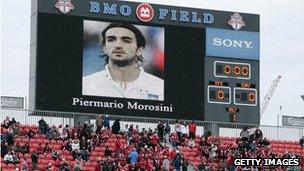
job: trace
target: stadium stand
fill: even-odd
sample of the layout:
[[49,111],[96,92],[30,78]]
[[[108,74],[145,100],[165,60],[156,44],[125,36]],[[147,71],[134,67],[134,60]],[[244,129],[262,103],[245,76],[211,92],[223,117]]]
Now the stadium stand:
[[[1,170],[5,171],[26,170],[86,170],[90,171],[109,170],[177,170],[238,170],[263,170],[270,169],[279,171],[293,169],[303,170],[304,166],[303,159],[304,155],[304,151],[298,141],[291,141],[269,140],[263,137],[262,133],[258,128],[251,134],[248,140],[241,138],[214,136],[207,132],[203,135],[195,135],[195,122],[191,122],[189,132],[181,131],[179,127],[186,124],[178,120],[175,124],[175,129],[172,133],[166,129],[166,124],[159,122],[155,129],[141,130],[136,126],[128,125],[121,131],[119,121],[117,119],[109,130],[107,125],[96,132],[96,126],[87,122],[73,127],[58,125],[60,126],[50,126],[41,118],[38,125],[24,125],[20,124],[12,118],[7,117],[1,125]],[[260,157],[264,158],[275,157],[287,158],[292,157],[302,157],[301,167],[275,167],[271,168],[261,167],[235,167],[232,160],[239,157]],[[166,134],[170,134],[170,139],[166,141]]]

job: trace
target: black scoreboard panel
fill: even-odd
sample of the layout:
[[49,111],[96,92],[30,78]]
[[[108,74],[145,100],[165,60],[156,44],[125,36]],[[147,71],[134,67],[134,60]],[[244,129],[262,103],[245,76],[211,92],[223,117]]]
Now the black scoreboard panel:
[[[29,102],[32,109],[56,111],[118,114],[116,115],[194,119],[199,120],[231,122],[231,113],[236,113],[236,122],[253,123],[259,123],[259,16],[254,14],[188,8],[122,1],[105,1],[101,0],[87,1],[33,0],[31,51],[30,97]],[[102,95],[89,95],[84,93],[84,77],[99,71],[91,71],[97,69],[105,69],[105,64],[99,43],[88,48],[86,33],[99,27],[99,34],[95,39],[100,39],[100,32],[110,23],[121,23],[134,25],[142,31],[147,40],[146,51],[150,52],[143,57],[153,56],[155,60],[148,60],[142,65],[151,65],[144,70],[150,74],[163,80],[164,84],[160,91],[164,94],[163,99],[154,94],[136,98]],[[95,59],[95,63],[86,61],[86,57]],[[95,65],[87,70],[86,65]],[[149,83],[153,89],[154,82]]]
[[[231,122],[231,113],[226,109],[230,108],[234,108],[238,110],[235,112],[236,118],[236,122],[247,123],[259,123],[259,65],[259,61],[251,60],[238,59],[228,58],[210,57],[206,57],[205,70],[205,76],[206,95],[207,93],[206,99],[207,103],[205,103],[205,118],[206,120]],[[240,68],[249,68],[244,75],[241,70],[239,74],[232,73],[235,67]],[[230,66],[230,72],[228,73],[223,70],[225,66]],[[218,92],[224,92],[224,98],[220,98],[223,96]],[[209,85],[211,84],[217,85],[218,86]],[[229,96],[230,100],[227,100]],[[224,84],[229,85],[225,86]]]

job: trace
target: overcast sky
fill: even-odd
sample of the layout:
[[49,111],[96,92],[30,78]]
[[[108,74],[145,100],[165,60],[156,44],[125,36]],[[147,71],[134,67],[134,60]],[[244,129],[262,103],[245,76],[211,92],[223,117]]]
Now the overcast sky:
[[[276,125],[277,121],[277,116],[280,112],[279,106],[282,106],[282,114],[296,116],[304,116],[304,103],[300,97],[304,92],[304,24],[303,20],[304,4],[304,0],[271,0],[267,1],[261,0],[248,1],[240,0],[186,0],[140,0],[142,1],[132,0],[139,2],[199,8],[259,14],[260,18],[260,98],[261,105],[272,82],[277,76],[282,75],[282,78],[272,98],[264,115],[261,120],[261,124],[272,125]],[[29,76],[30,16],[31,0],[1,0],[1,95],[28,97]]]

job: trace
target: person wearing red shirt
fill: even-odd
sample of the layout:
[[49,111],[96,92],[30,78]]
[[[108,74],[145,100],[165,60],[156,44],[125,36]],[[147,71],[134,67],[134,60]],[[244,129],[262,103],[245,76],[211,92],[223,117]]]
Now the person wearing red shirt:
[[158,142],[158,137],[155,135],[154,134],[151,138],[151,139],[150,143],[154,150],[155,146],[157,146]]
[[147,159],[145,163],[146,170],[151,171],[153,170],[153,163],[151,159]]
[[170,156],[172,160],[174,160],[178,151],[175,149],[171,151]]
[[303,168],[304,168],[304,157],[302,155],[300,162],[300,167]]
[[128,168],[124,167],[120,167],[119,170],[120,171],[128,171]]
[[141,170],[145,170],[146,168],[145,169],[146,162],[145,164],[146,160],[147,159],[141,158],[141,160],[139,160],[138,165],[139,169]]
[[155,153],[159,154],[162,150],[163,149],[159,146],[156,146],[155,150],[154,148]]
[[237,166],[235,170],[238,171],[242,171],[243,169],[239,166]]
[[119,156],[118,155],[121,151],[121,146],[122,146],[119,138],[118,137],[115,143],[115,148],[114,153],[115,151],[115,156]]
[[128,170],[131,171],[137,171],[138,169],[138,168],[134,162],[132,162],[129,166]]
[[102,167],[100,166],[102,165],[101,161],[101,157],[98,157],[97,162],[97,164],[94,169],[96,171],[101,171]]
[[55,161],[54,165],[56,166],[54,167],[59,167],[61,162],[59,158],[58,157]]
[[139,154],[138,159],[142,159],[145,155],[146,151],[144,148],[142,148],[139,150]]
[[29,166],[26,160],[21,159],[22,161],[22,162],[19,169],[21,171],[25,171],[30,170]]
[[133,136],[134,142],[138,143],[140,141],[140,137],[138,133],[137,132],[133,134]]
[[125,167],[127,165],[127,161],[123,154],[119,154],[118,159],[118,160],[120,167]]
[[226,162],[227,160],[227,165],[229,169],[230,170],[234,170],[235,169],[234,166],[234,156],[231,154],[229,154],[227,159]]
[[176,133],[172,133],[170,137],[171,137],[171,141],[173,146],[175,146],[179,145],[178,139],[179,141],[178,136],[178,134]]
[[161,154],[164,156],[169,156],[170,154],[169,146],[165,145],[165,147],[162,151]]
[[150,159],[146,157],[143,158],[143,159],[139,161],[138,166],[140,170],[147,171],[152,171],[153,167],[152,163]]
[[46,166],[45,170],[48,171],[55,171],[58,169],[50,163],[49,162]]
[[189,138],[195,139],[196,129],[196,125],[194,121],[192,120],[191,124],[190,122],[188,126],[189,130]]

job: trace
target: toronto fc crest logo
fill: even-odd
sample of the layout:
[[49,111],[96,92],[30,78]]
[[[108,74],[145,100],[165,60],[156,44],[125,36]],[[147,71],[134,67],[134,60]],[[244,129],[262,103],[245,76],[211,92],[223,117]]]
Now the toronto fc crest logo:
[[235,14],[231,15],[231,17],[229,21],[228,20],[228,25],[229,25],[235,30],[239,30],[243,27],[245,26],[244,20],[243,22],[241,15],[240,17],[239,13],[233,13]]
[[73,8],[74,10],[74,6],[71,2],[71,0],[58,0],[58,1],[55,5],[55,6],[61,13],[65,14],[69,13]]

